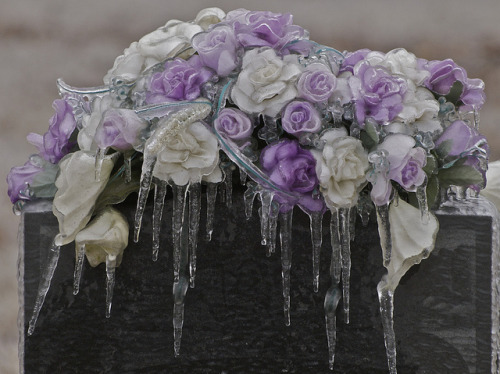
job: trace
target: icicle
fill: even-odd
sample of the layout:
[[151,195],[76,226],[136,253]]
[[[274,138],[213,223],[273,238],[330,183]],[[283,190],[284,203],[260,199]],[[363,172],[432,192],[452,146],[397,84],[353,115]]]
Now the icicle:
[[334,278],[332,278],[332,286],[328,290],[325,296],[324,304],[326,331],[328,345],[329,357],[329,369],[332,370],[334,369],[334,365],[336,342],[336,312],[341,295],[341,291],[339,287],[335,282]]
[[331,214],[330,231],[331,242],[332,252],[332,256],[330,266],[330,273],[332,278],[336,283],[336,284],[340,283],[341,277],[341,262],[342,256],[340,243],[339,238],[339,215],[337,210],[332,210]]
[[183,206],[177,205],[177,212],[180,217],[176,217],[181,223],[179,229],[179,235],[178,239],[179,245],[179,272],[177,280],[174,280],[173,289],[173,300],[174,298],[173,315],[174,343],[174,353],[175,357],[179,357],[181,343],[183,323],[184,323],[184,306],[185,298],[189,285],[189,276],[187,273],[187,266],[189,254],[189,224],[188,226],[189,218],[189,210],[185,208],[184,204],[185,200],[186,186],[184,187],[176,186],[179,191],[177,191],[177,196],[182,195],[183,197]]
[[60,247],[53,243],[49,251],[47,258],[46,266],[42,269],[38,291],[32,316],[30,322],[29,321],[28,335],[32,335],[35,329],[38,317],[46,296],[50,287],[51,281],[57,266],[58,261],[60,253]]
[[430,218],[430,214],[428,206],[427,195],[426,191],[427,183],[427,178],[425,178],[425,181],[421,186],[417,187],[416,194],[421,214],[421,218],[423,223],[426,224],[428,223]]
[[259,210],[260,214],[261,226],[261,238],[262,236],[261,245],[267,245],[269,238],[269,218],[273,197],[273,193],[267,190],[263,190],[259,193],[261,201],[261,207]]
[[267,257],[269,257],[275,252],[276,244],[276,236],[278,219],[280,207],[276,201],[272,201],[269,212],[269,224],[267,246]]
[[196,253],[198,240],[199,225],[200,221],[201,201],[201,183],[196,183],[189,186],[189,192],[189,270],[190,276],[189,280],[190,286],[193,289],[195,285],[196,267],[196,263],[197,257]]
[[355,229],[357,213],[357,209],[358,208],[354,207],[352,208],[351,208],[349,225],[350,233],[350,240],[352,243],[355,239],[355,235],[356,233]]
[[101,171],[103,162],[105,158],[106,153],[108,149],[109,148],[99,148],[96,153],[95,160],[95,179],[98,183],[99,182],[101,177]]
[[389,370],[389,374],[397,374],[396,361],[396,341],[395,337],[393,316],[394,304],[394,293],[388,286],[386,282],[386,276],[384,276],[377,286],[378,295],[380,304],[380,309],[384,333],[384,340],[385,344]]
[[156,163],[156,157],[149,157],[144,156],[142,168],[142,172],[140,182],[140,186],[137,203],[136,211],[134,221],[134,242],[138,243],[142,220],[152,180],[152,175],[154,167]]
[[316,294],[319,289],[320,262],[320,255],[322,243],[322,226],[323,212],[313,212],[309,214],[310,222],[310,226],[312,246],[313,278],[313,289]]
[[81,278],[83,267],[85,255],[85,244],[78,246],[75,261],[74,277],[73,290],[73,295],[77,295],[79,292]]
[[152,248],[153,246],[152,257],[153,261],[157,261],[159,252],[160,242],[160,237],[162,216],[164,207],[164,201],[166,194],[168,185],[166,181],[155,179],[154,184],[155,182],[154,203],[152,225],[153,225],[152,240]]
[[226,206],[229,208],[232,206],[232,179],[233,167],[232,163],[228,163],[227,165],[223,167],[223,171],[225,176],[224,179],[223,186],[224,184],[224,193]]
[[240,183],[244,186],[246,185],[247,179],[247,174],[245,170],[240,168],[239,170],[240,174]]
[[376,212],[378,217],[379,227],[379,232],[381,231],[384,233],[384,237],[379,240],[384,241],[386,248],[385,255],[383,261],[385,267],[389,266],[391,260],[392,254],[392,244],[390,228],[389,217],[389,205],[383,205],[379,206],[376,206]]
[[212,236],[213,230],[214,219],[215,207],[217,192],[217,183],[208,183],[206,191],[207,203],[207,209],[206,232],[206,241],[210,241]]
[[247,188],[244,194],[244,198],[245,212],[247,220],[250,220],[252,216],[253,204],[256,196],[258,192],[258,186],[256,183],[252,182],[248,182],[247,184]]
[[181,186],[173,185],[173,213],[172,226],[173,248],[173,260],[174,282],[179,282],[179,275],[181,264],[181,238],[184,214],[186,194],[188,186]]
[[131,168],[132,157],[130,153],[125,153],[124,155],[124,159],[125,177],[125,183],[127,183],[131,182],[132,176],[132,166]]
[[284,309],[285,325],[290,327],[290,273],[292,258],[291,240],[292,228],[292,215],[293,209],[290,209],[288,212],[280,213],[280,233],[281,253],[282,275],[282,279],[284,303]]
[[344,317],[345,323],[349,324],[350,295],[350,275],[351,265],[350,242],[350,208],[339,208],[339,239],[341,250],[342,281],[343,293],[343,301]]
[[108,254],[106,257],[106,318],[110,318],[111,314],[112,301],[113,297],[113,293],[115,282],[115,275],[116,263],[117,263],[115,255]]

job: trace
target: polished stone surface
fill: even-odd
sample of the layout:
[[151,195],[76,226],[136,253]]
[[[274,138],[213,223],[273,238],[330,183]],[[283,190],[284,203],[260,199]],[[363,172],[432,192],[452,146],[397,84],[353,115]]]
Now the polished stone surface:
[[[198,270],[195,289],[189,289],[186,298],[185,319],[180,358],[173,358],[172,302],[172,272],[170,234],[170,200],[166,204],[159,261],[151,261],[151,211],[146,211],[140,243],[131,242],[117,271],[111,319],[105,319],[105,270],[103,265],[93,269],[86,262],[80,292],[76,297],[72,293],[74,250],[72,245],[63,247],[59,264],[34,334],[24,339],[24,369],[28,373],[329,373],[322,299],[328,287],[329,246],[328,215],[324,219],[324,242],[321,255],[321,285],[318,294],[313,293],[309,224],[307,216],[297,210],[294,216],[291,303],[291,327],[286,327],[283,320],[279,245],[274,256],[266,257],[265,248],[260,245],[259,224],[255,207],[253,218],[248,221],[244,218],[240,192],[236,191],[232,209],[217,203],[215,231],[211,243],[200,239],[198,250]],[[429,259],[409,271],[396,291],[395,326],[397,340],[399,373],[489,373],[491,357],[491,256],[492,218],[486,215],[472,216],[439,215],[440,227],[436,249]],[[355,239],[352,245],[351,323],[344,325],[340,303],[337,321],[338,328],[335,373],[387,373],[387,368],[376,286],[383,273],[376,223],[373,218],[367,228],[357,223]],[[25,213],[24,293],[26,320],[30,317],[37,288],[40,265],[58,225],[50,212]],[[132,201],[124,211],[131,224],[135,208]],[[204,220],[199,235],[204,234]]]

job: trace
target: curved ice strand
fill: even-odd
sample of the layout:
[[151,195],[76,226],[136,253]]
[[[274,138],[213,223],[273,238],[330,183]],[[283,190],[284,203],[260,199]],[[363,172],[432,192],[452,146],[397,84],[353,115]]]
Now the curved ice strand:
[[76,250],[75,266],[74,273],[73,291],[73,295],[77,295],[79,292],[82,273],[85,255],[85,244],[78,246]]
[[[181,236],[184,222],[186,194],[187,194],[188,185],[182,186],[173,185],[173,211],[172,228],[173,250],[173,262],[174,282],[178,282],[181,268]],[[186,245],[186,251],[187,249],[187,243]]]
[[383,232],[383,236],[379,239],[384,242],[386,250],[384,254],[383,264],[386,268],[388,266],[391,260],[392,254],[392,242],[390,229],[389,218],[389,204],[385,204],[380,206],[376,206],[376,212],[378,220],[379,226],[379,232]]
[[198,236],[200,220],[201,202],[201,183],[196,183],[189,186],[189,259],[189,283],[191,288],[195,287],[196,268],[197,258],[196,249],[197,251]]
[[255,182],[249,182],[251,181],[247,182],[247,188],[244,193],[244,200],[245,210],[246,220],[250,220],[252,216],[253,205],[255,198],[258,193],[259,187]]
[[350,208],[339,208],[339,239],[341,250],[342,278],[343,298],[344,320],[347,325],[349,322],[350,300],[350,278],[351,264],[350,241]]
[[320,265],[320,255],[322,243],[322,226],[323,212],[319,211],[320,212],[313,212],[308,214],[310,219],[310,226],[312,246],[312,252],[313,274],[313,289],[316,294],[319,289]]
[[[189,210],[184,206],[177,205],[177,211],[181,216],[180,221],[181,223],[179,235],[179,275],[177,280],[174,280],[173,287],[173,297],[174,301],[173,312],[173,316],[174,354],[175,358],[179,356],[180,352],[183,325],[184,321],[184,306],[185,298],[189,285],[189,277],[187,268],[189,253],[189,216],[188,218]],[[181,193],[184,191],[179,191],[178,194]]]
[[388,363],[389,371],[390,374],[397,374],[396,361],[396,341],[394,329],[393,313],[394,307],[394,291],[387,285],[387,275],[384,275],[382,279],[377,285],[377,289],[380,305],[380,309],[384,334],[384,339]]
[[154,202],[152,223],[153,227],[152,231],[152,260],[157,261],[159,252],[160,242],[161,225],[162,217],[164,206],[164,202],[167,190],[168,184],[166,181],[155,179],[154,183],[155,185],[154,198]]
[[341,291],[339,285],[332,278],[332,286],[328,290],[325,296],[324,305],[325,319],[327,340],[328,344],[328,351],[329,369],[332,370],[334,369],[335,352],[336,344],[336,313],[339,301],[341,297]]
[[284,303],[284,308],[285,325],[290,327],[290,274],[292,258],[291,240],[292,230],[292,215],[293,209],[290,209],[288,212],[280,213],[280,234],[281,254],[282,276],[282,280]]
[[156,156],[152,156],[144,154],[144,158],[142,167],[142,171],[140,181],[140,186],[138,196],[136,211],[134,221],[134,242],[138,243],[142,220],[148,196],[152,181],[153,175],[153,170],[157,160]]
[[206,240],[211,241],[213,230],[214,221],[215,207],[216,200],[217,194],[217,183],[208,183],[206,189],[207,209],[206,232]]
[[32,335],[35,329],[38,317],[49,289],[59,258],[60,252],[60,247],[53,243],[48,253],[46,264],[41,273],[37,295],[31,319],[30,319],[28,331],[28,335]]
[[112,301],[115,282],[115,272],[117,261],[117,256],[109,254],[106,257],[106,318],[110,318],[111,314]]

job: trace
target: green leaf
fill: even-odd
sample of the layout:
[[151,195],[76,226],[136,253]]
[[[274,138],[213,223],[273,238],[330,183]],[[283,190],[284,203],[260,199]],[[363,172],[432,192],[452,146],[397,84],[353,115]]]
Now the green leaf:
[[460,81],[455,81],[451,88],[449,93],[445,96],[446,100],[456,105],[461,95],[462,95],[464,86],[463,85]]
[[473,167],[465,165],[455,165],[447,169],[440,169],[438,175],[439,181],[442,185],[446,187],[451,185],[462,186],[467,186],[472,185],[479,184],[483,183],[483,177],[481,173]]
[[108,183],[96,202],[96,208],[101,209],[108,205],[118,204],[124,201],[130,194],[139,191],[141,170],[139,167],[132,167],[132,177],[130,182],[126,183],[123,174],[120,170],[111,177]]
[[426,164],[423,170],[427,175],[427,176],[431,176],[436,170],[438,166],[436,158],[434,156],[430,155],[431,156],[427,156]]
[[449,139],[444,141],[435,149],[435,152],[438,158],[442,160],[446,158],[450,152],[453,144],[453,140]]
[[368,122],[365,123],[365,125],[364,129],[366,133],[375,144],[378,144],[379,142],[379,135],[373,123],[368,121]]
[[439,198],[439,181],[437,176],[433,174],[433,176],[429,178],[426,189],[427,199],[427,204],[430,210],[431,209],[436,205],[436,204]]
[[360,135],[360,139],[366,150],[367,149],[369,151],[375,147],[378,143],[375,142],[365,131],[361,131]]
[[44,167],[43,171],[37,174],[30,185],[30,187],[34,193],[35,197],[40,198],[53,198],[57,190],[55,183],[56,178],[59,171],[59,167],[57,164],[53,164],[46,162],[43,167]]

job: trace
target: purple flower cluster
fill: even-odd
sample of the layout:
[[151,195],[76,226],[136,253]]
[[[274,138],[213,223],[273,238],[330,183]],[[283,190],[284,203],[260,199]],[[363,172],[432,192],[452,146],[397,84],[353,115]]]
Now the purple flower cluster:
[[7,176],[8,191],[8,195],[12,203],[15,203],[19,200],[29,200],[30,196],[26,192],[29,185],[33,180],[36,175],[43,171],[43,168],[35,164],[29,159],[23,166],[11,168],[10,172]]

